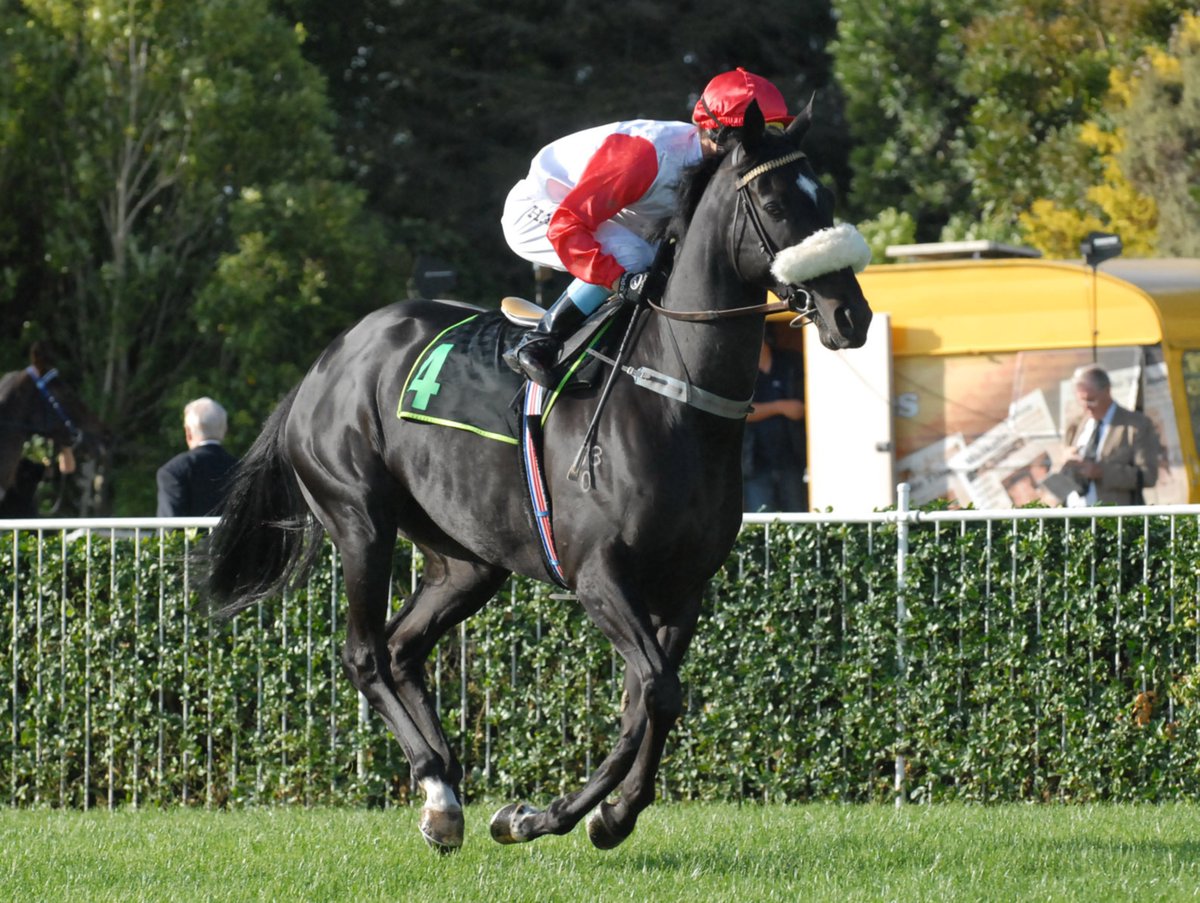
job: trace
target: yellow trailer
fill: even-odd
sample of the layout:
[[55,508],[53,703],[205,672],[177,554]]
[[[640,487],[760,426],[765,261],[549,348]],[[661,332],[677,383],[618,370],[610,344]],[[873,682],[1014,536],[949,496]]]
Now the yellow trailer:
[[865,351],[827,352],[810,336],[804,341],[811,505],[815,510],[890,505],[895,482],[909,482],[914,505],[944,497],[962,506],[1009,507],[1036,500],[1057,503],[1041,482],[1060,466],[1067,452],[1061,439],[1079,411],[1070,379],[1077,366],[1097,361],[1109,371],[1118,403],[1144,411],[1157,425],[1162,446],[1159,482],[1146,494],[1148,503],[1200,502],[1200,259],[1112,259],[1093,269],[1082,262],[984,257],[870,266],[859,278],[878,319]]

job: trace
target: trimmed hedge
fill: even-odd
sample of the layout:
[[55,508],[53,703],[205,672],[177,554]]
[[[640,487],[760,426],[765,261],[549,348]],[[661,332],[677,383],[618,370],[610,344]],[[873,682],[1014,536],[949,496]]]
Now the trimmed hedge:
[[[707,595],[703,621],[683,668],[687,710],[668,745],[659,787],[668,798],[877,801],[892,799],[897,753],[904,756],[906,794],[914,800],[1192,800],[1200,790],[1200,570],[1200,519],[1191,516],[919,523],[910,528],[902,632],[897,636],[897,525],[825,523],[749,525]],[[186,559],[195,533],[151,530],[135,537],[75,534],[0,533],[0,733],[0,798],[16,806],[382,804],[407,801],[411,790],[401,751],[340,672],[344,614],[335,558],[300,591],[223,622],[210,622],[195,606]],[[620,705],[622,665],[576,604],[531,581],[514,580],[489,607],[443,641],[428,670],[447,729],[468,770],[467,795],[541,799],[575,788],[610,749]],[[408,587],[411,553],[397,548],[397,584]]]

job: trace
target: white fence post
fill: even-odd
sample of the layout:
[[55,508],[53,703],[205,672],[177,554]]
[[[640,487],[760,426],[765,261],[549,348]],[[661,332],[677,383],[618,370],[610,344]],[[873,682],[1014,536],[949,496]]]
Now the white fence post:
[[904,626],[907,619],[906,594],[906,561],[908,553],[910,485],[903,482],[897,485],[897,546],[896,569],[896,638],[897,704],[894,790],[896,808],[904,804],[906,763],[903,748],[905,729],[904,707],[905,703],[906,669]]

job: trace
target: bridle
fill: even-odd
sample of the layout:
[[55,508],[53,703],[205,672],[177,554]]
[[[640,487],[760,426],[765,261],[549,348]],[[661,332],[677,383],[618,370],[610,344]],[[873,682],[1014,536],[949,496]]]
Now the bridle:
[[84,432],[76,426],[48,385],[59,376],[56,368],[52,368],[44,374],[39,374],[36,368],[32,365],[26,368],[26,373],[33,381],[39,393],[62,423],[70,438],[70,448],[75,449],[83,439]]
[[[744,214],[757,235],[759,250],[767,259],[768,266],[774,262],[780,250],[763,223],[760,212],[749,191],[750,184],[764,174],[805,158],[805,154],[799,150],[794,150],[755,166],[739,177],[735,185],[737,195],[734,221],[729,231],[730,253],[736,273],[745,281],[738,263],[739,256],[735,236],[740,234],[736,227],[740,216]],[[792,325],[798,325],[816,313],[815,301],[811,292],[801,286],[780,285],[775,292],[780,301],[727,309],[696,311],[672,311],[649,299],[646,303],[657,313],[670,319],[694,322],[706,322],[753,315],[763,315],[789,310],[798,314]],[[794,306],[796,291],[804,294],[804,308]],[[739,144],[734,153],[742,152]]]

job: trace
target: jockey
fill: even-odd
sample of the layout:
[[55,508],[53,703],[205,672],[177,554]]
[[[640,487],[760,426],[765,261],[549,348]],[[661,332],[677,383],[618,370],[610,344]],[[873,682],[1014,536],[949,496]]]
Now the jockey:
[[628,301],[638,301],[656,249],[647,239],[663,219],[675,212],[677,191],[684,169],[717,152],[728,135],[742,126],[746,108],[755,99],[767,123],[783,126],[793,121],[780,90],[768,80],[740,68],[713,77],[695,105],[691,124],[671,121],[635,120],[612,123],[567,135],[542,148],[532,161],[529,173],[509,191],[501,221],[506,241],[518,256],[540,265],[567,272],[575,277],[562,295],[544,312],[537,326],[524,335],[505,360],[533,380],[549,387],[565,339],[613,293]]

